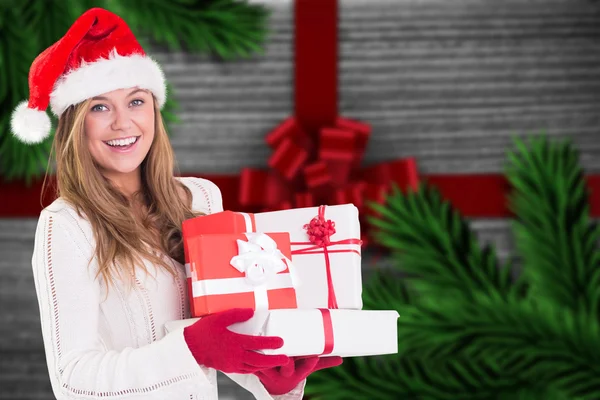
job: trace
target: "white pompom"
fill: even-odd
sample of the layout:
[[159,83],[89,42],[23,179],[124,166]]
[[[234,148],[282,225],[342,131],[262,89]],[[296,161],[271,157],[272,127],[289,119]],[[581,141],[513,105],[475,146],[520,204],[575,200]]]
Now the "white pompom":
[[37,110],[28,108],[28,102],[23,100],[15,109],[11,118],[11,130],[14,136],[15,136],[21,141],[28,144],[33,144],[41,142],[49,136],[51,129],[51,122],[48,114],[44,111]]

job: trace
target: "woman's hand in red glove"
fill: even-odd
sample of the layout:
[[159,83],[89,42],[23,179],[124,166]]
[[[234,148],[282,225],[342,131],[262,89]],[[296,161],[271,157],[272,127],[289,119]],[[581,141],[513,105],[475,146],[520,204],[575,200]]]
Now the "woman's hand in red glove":
[[238,308],[225,311],[203,317],[192,325],[184,328],[184,338],[192,354],[198,363],[207,367],[216,369],[226,373],[252,373],[263,369],[286,365],[290,358],[284,355],[265,355],[253,350],[272,349],[280,348],[283,344],[283,339],[276,337],[253,336],[240,334],[231,331],[227,328],[232,324],[249,320],[255,312],[251,309],[242,309]]
[[287,364],[280,367],[276,367],[255,372],[254,374],[258,377],[269,393],[273,395],[280,395],[288,393],[294,389],[299,383],[305,379],[312,373],[318,370],[338,366],[342,364],[342,358],[337,356],[327,357],[307,356],[309,357],[292,357]]

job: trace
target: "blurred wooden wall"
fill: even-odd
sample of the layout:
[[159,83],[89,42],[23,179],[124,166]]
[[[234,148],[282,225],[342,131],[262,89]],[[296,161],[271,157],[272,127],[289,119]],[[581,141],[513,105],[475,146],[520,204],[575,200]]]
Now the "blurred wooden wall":
[[[415,155],[422,173],[458,173],[501,172],[510,136],[543,131],[553,136],[572,137],[582,151],[582,163],[590,174],[600,172],[600,2],[587,0],[341,0],[340,51],[340,110],[345,116],[366,120],[373,125],[373,134],[367,150],[366,163]],[[152,53],[162,64],[181,106],[181,124],[172,128],[173,142],[181,172],[237,173],[242,166],[264,166],[269,151],[262,141],[265,134],[292,111],[292,9],[290,4],[273,5],[272,34],[264,57],[222,65],[208,58],[184,54],[175,54],[156,49]],[[31,271],[31,255],[36,219],[0,219],[0,399],[52,399],[42,346],[37,305]],[[483,241],[496,243],[504,259],[512,249],[507,220],[476,220],[471,223]],[[251,399],[249,393],[224,381],[220,391],[223,399]],[[364,269],[388,266],[386,260],[372,261],[367,254]]]

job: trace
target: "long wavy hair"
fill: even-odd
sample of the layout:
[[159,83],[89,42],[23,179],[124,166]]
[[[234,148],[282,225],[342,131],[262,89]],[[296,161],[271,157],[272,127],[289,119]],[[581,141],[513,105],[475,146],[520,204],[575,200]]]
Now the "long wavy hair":
[[[192,196],[190,190],[174,177],[175,165],[174,155],[156,99],[154,99],[155,135],[148,153],[141,165],[142,189],[129,199],[104,177],[88,149],[84,129],[84,121],[91,99],[69,108],[60,116],[54,138],[51,153],[55,153],[56,169],[56,195],[73,205],[77,212],[91,223],[96,242],[95,254],[98,265],[96,278],[101,274],[108,286],[115,283],[116,277],[133,280],[137,267],[149,273],[142,259],[165,269],[175,276],[177,272],[171,260],[165,260],[165,255],[183,264],[184,258],[181,227],[183,220],[203,214],[191,211]],[[144,204],[142,218],[136,218],[133,210],[134,204]],[[185,193],[185,201],[180,195]]]

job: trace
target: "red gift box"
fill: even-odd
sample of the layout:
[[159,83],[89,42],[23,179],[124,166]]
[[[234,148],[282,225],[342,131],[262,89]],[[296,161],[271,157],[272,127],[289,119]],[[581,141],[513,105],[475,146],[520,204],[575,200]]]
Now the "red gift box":
[[[241,220],[233,218],[229,218],[226,216],[238,214],[230,211],[225,211],[214,214],[197,217],[183,221],[182,225],[182,229],[186,271],[188,271],[188,277],[191,270],[188,243],[190,239],[202,234],[233,234],[246,232],[244,221],[244,217],[238,216]],[[192,279],[187,278],[187,288],[190,299],[190,314],[193,316],[199,315],[199,311],[195,311],[195,302],[192,295]],[[255,229],[250,230],[255,232]]]
[[[198,235],[215,234],[237,234],[247,232],[256,232],[256,226],[253,213],[246,213],[229,211],[222,211],[216,213],[192,218],[184,221],[182,225],[182,230],[185,243],[185,238],[191,238]],[[186,263],[189,262],[186,257]]]
[[291,261],[291,250],[289,232],[264,234],[260,233],[234,234],[199,234],[186,237],[186,266],[188,277],[188,287],[192,317],[199,317],[233,308],[274,309],[297,308],[295,285]]

